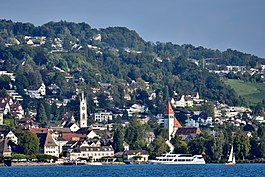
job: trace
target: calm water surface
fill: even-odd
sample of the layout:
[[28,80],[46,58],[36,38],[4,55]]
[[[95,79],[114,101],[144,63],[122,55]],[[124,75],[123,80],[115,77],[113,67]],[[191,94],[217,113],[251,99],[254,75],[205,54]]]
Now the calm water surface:
[[206,165],[113,165],[91,166],[37,166],[15,167],[0,167],[0,176],[3,177],[213,177],[217,176],[240,177],[265,177],[265,164],[238,164],[233,167],[228,167],[221,164],[208,164]]

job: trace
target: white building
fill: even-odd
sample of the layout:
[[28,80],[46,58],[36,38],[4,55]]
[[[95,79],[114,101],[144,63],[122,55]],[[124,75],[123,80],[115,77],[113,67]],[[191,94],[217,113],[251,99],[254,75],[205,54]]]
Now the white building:
[[128,110],[127,108],[128,116],[133,116],[133,114],[138,113],[144,113],[145,112],[147,108],[144,106],[142,106],[138,104],[136,104],[132,105]]
[[47,134],[44,146],[44,154],[51,155],[57,157],[59,157],[60,149],[59,143],[55,140],[53,138],[51,134],[49,133],[47,133]]
[[99,112],[94,114],[94,120],[97,122],[105,122],[113,119],[113,117],[112,112],[109,112],[105,111],[103,112]]
[[43,83],[38,87],[29,87],[28,89],[24,89],[27,95],[28,95],[32,98],[40,99],[41,98],[46,95],[46,87],[44,83]]
[[105,157],[114,157],[114,150],[112,146],[101,146],[97,147],[88,145],[83,145],[75,151],[70,153],[70,160],[73,161],[77,160],[81,158],[85,158],[90,159],[90,157],[92,161],[97,161],[102,158]]

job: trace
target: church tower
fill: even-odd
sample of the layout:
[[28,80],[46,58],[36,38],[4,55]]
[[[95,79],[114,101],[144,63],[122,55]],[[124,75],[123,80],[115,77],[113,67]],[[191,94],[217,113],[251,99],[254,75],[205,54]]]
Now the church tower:
[[175,121],[174,112],[173,110],[170,102],[168,102],[167,106],[164,113],[165,118],[164,121],[164,127],[168,129],[168,131],[169,141],[170,141],[173,135],[174,131],[174,125]]
[[87,116],[88,118],[87,113],[87,102],[85,97],[84,96],[84,92],[82,92],[80,100],[80,128],[88,127],[87,126]]

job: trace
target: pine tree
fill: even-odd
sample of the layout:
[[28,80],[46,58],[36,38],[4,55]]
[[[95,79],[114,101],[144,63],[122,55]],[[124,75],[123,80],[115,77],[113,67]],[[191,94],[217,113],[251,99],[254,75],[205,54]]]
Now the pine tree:
[[123,141],[123,135],[122,131],[120,127],[117,127],[114,132],[113,143],[113,147],[115,151],[115,152],[119,152],[124,150]]
[[47,117],[45,109],[42,103],[40,103],[40,104],[37,111],[37,115],[36,119],[37,117],[37,122],[44,124],[47,123]]

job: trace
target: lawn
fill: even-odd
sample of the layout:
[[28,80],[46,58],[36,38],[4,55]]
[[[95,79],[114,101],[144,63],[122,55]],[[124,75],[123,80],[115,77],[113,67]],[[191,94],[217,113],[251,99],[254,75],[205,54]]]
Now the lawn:
[[225,84],[229,85],[236,91],[238,95],[242,96],[249,104],[255,104],[265,99],[265,84],[263,83],[255,83],[247,82],[240,80],[230,79],[226,79],[228,80],[224,80]]

